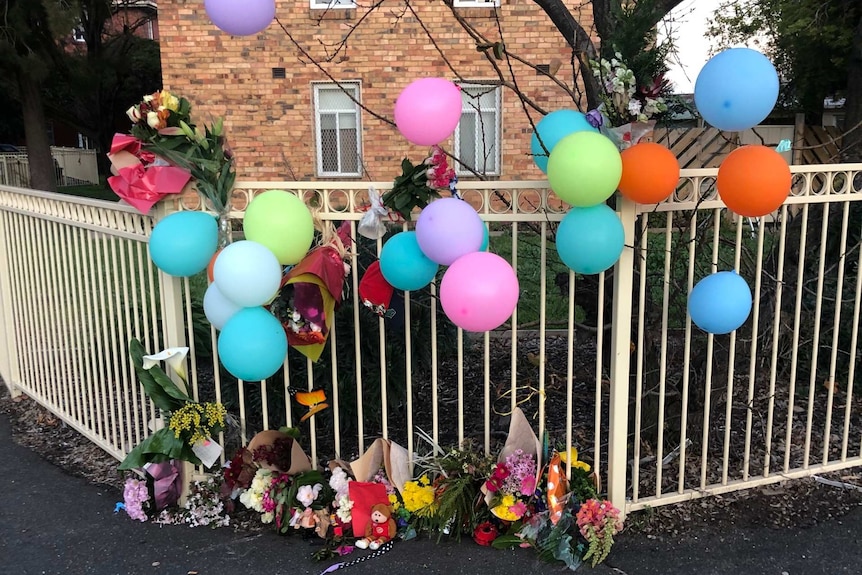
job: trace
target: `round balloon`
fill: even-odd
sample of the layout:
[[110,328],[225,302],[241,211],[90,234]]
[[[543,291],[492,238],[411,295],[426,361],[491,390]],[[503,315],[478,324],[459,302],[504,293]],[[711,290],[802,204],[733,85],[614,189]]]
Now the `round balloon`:
[[621,152],[622,168],[622,174],[618,189],[623,196],[635,202],[643,204],[657,204],[671,195],[679,183],[680,167],[677,159],[672,152],[665,147],[656,143],[647,142],[637,144]]
[[282,268],[275,256],[269,249],[258,243],[246,240],[231,244],[222,250],[214,265],[214,282],[225,297],[240,307],[250,307],[262,305],[270,300],[279,289],[282,277]]
[[591,125],[584,114],[578,111],[569,109],[563,109],[554,111],[546,115],[536,124],[535,129],[531,137],[531,152],[534,162],[541,171],[547,174],[547,167],[550,153],[559,141],[566,136],[579,131],[599,131]]
[[269,378],[279,370],[285,361],[287,350],[287,338],[283,326],[273,315],[261,307],[248,307],[240,310],[227,321],[218,338],[217,346],[222,365],[234,376],[245,381],[258,381]]
[[734,271],[723,271],[709,275],[696,284],[689,296],[688,305],[689,314],[693,322],[701,329],[709,333],[720,335],[729,333],[739,328],[747,320],[752,308],[752,293],[746,281]]
[[565,136],[554,148],[548,162],[548,175],[549,185],[559,198],[573,206],[586,207],[602,203],[614,193],[620,181],[622,172],[622,163],[619,151],[611,140],[598,132],[582,131]]
[[150,255],[155,265],[164,272],[172,276],[185,277],[194,275],[204,270],[217,248],[218,238],[217,224],[215,218],[205,212],[184,211],[171,214],[157,223],[152,232],[149,241]]
[[274,19],[276,11],[275,0],[205,0],[204,5],[206,13],[214,25],[228,34],[239,36],[254,35],[266,29]]
[[394,235],[384,244],[380,256],[380,270],[387,282],[397,289],[408,291],[414,291],[425,287],[433,280],[438,270],[438,265],[427,257],[420,248],[416,238],[416,233],[412,231],[406,231]]
[[394,111],[395,123],[400,132],[407,140],[416,145],[429,146],[438,144],[452,135],[460,120],[462,108],[460,87],[445,79],[432,77],[415,80],[402,91],[396,101]]
[[721,198],[730,210],[745,217],[760,217],[770,214],[780,207],[790,193],[792,178],[788,163],[775,149],[759,145],[740,147],[733,151],[720,164],[716,181],[716,187]]
[[431,260],[442,265],[450,265],[465,254],[479,251],[484,239],[485,225],[473,207],[465,201],[451,197],[437,200],[426,206],[418,216],[416,224],[416,238],[423,253]]
[[446,270],[440,284],[440,299],[441,305],[448,318],[456,325],[467,331],[476,332],[483,332],[495,329],[504,323],[513,313],[519,298],[519,285],[516,274],[508,262],[496,254],[485,252],[474,252],[461,257]]
[[217,284],[213,283],[208,286],[203,301],[204,314],[216,330],[221,330],[229,319],[242,308],[225,297],[218,288]]
[[624,246],[624,231],[621,221],[615,212],[605,204],[583,208],[572,208],[561,221],[556,234],[556,246],[558,254],[565,265],[577,273],[584,274],[597,274],[613,266],[619,258]]
[[282,265],[291,265],[300,262],[308,251],[314,239],[314,226],[312,216],[308,208],[298,196],[282,190],[270,190],[254,197],[246,209],[243,226],[246,239],[259,243],[270,249]]
[[695,83],[694,96],[696,108],[707,123],[721,130],[730,131],[738,131],[745,130],[757,125],[765,119],[775,106],[779,92],[779,80],[777,72],[769,59],[760,52],[747,48],[732,48],[719,53],[710,59],[699,73]]

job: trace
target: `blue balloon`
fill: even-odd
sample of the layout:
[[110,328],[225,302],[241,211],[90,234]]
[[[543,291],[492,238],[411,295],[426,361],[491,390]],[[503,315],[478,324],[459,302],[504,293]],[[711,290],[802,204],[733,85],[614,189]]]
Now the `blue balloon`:
[[415,231],[400,232],[393,236],[384,244],[380,256],[380,270],[387,282],[397,289],[408,291],[414,291],[425,287],[434,279],[438,270],[438,264],[428,258],[419,247]]
[[285,331],[279,320],[262,307],[248,307],[236,312],[225,324],[218,338],[218,352],[222,363],[227,371],[239,379],[250,381],[258,381],[269,378],[279,370],[285,361],[287,352],[287,339]]
[[597,274],[613,266],[619,258],[623,248],[625,239],[623,226],[617,214],[604,203],[593,206],[572,208],[564,217],[557,230],[556,241],[557,252],[565,265],[577,273],[586,274]]
[[489,233],[487,226],[483,226],[484,228],[484,235],[482,244],[480,247],[479,252],[484,252],[488,251],[490,238]]
[[181,277],[191,276],[205,270],[217,248],[218,238],[217,224],[214,217],[204,212],[183,211],[171,214],[157,223],[152,232],[149,241],[150,256],[157,267],[169,275]]
[[747,48],[733,48],[719,53],[708,61],[697,77],[694,95],[696,108],[707,123],[721,130],[730,131],[742,131],[756,126],[768,116],[775,106],[779,91],[779,80],[777,72],[769,59],[760,52]]
[[746,281],[734,271],[723,271],[709,275],[696,284],[689,296],[688,305],[689,314],[692,320],[700,329],[713,334],[727,334],[739,328],[747,320],[752,308],[752,293]]
[[[588,122],[584,114],[575,110],[563,109],[549,113],[536,124],[536,128],[531,137],[531,153],[536,164],[543,172],[547,174],[547,167],[550,153],[560,140],[573,133],[586,130],[599,131]],[[541,144],[538,138],[541,137]]]

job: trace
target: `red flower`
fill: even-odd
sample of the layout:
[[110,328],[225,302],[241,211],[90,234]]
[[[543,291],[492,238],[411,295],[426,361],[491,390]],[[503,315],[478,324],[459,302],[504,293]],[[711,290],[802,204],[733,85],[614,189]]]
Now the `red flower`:
[[490,522],[486,521],[478,525],[474,531],[473,536],[475,542],[482,546],[490,546],[494,540],[498,537],[498,529]]

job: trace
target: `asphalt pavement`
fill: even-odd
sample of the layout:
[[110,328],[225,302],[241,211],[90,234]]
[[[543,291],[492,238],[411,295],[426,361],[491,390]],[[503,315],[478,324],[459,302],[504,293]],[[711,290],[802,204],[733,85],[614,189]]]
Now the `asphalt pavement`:
[[[9,419],[0,413],[0,575],[316,575],[330,564],[312,561],[313,547],[298,537],[280,537],[270,532],[248,534],[228,528],[210,529],[140,523],[112,510],[123,495],[113,488],[93,485],[69,474],[12,441]],[[716,531],[706,527],[681,537],[660,536],[652,539],[640,534],[621,534],[608,562],[594,569],[581,566],[580,573],[599,575],[692,575],[800,575],[862,573],[862,509],[857,508],[842,518],[807,529],[778,530],[766,527]],[[390,552],[337,572],[346,575],[369,575],[374,573],[446,575],[467,574],[521,575],[564,572],[563,567],[539,561],[529,548],[503,551],[480,547],[469,541],[436,543],[428,538],[397,543]]]

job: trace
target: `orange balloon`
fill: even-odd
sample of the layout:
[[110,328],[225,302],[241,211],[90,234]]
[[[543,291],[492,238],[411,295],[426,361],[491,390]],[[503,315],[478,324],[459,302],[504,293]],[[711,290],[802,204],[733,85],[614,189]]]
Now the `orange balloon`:
[[212,257],[207,267],[207,274],[209,283],[214,283],[214,266],[215,262],[221,251],[219,248]]
[[760,145],[751,145],[738,148],[729,154],[720,164],[716,184],[720,197],[731,211],[744,217],[759,217],[767,215],[778,209],[789,195],[792,177],[789,166],[784,158],[772,148]]
[[623,167],[622,177],[618,187],[621,194],[632,201],[644,204],[654,204],[662,201],[671,195],[678,185],[680,174],[680,168],[677,159],[671,151],[657,143],[639,143],[623,151],[621,155]]

